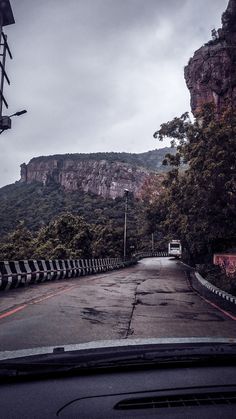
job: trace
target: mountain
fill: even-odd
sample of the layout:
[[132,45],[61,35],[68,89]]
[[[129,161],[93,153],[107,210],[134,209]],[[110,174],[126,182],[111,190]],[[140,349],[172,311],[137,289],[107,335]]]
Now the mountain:
[[196,116],[204,104],[209,103],[213,103],[216,107],[218,114],[222,114],[227,107],[231,107],[235,108],[236,98],[236,51],[235,47],[236,41],[236,0],[230,0],[227,8],[222,17],[222,28],[212,31],[212,39],[194,53],[194,56],[190,59],[188,64],[185,68],[185,79],[191,95],[191,106],[193,114]]
[[128,153],[104,153],[82,154],[71,154],[44,156],[31,159],[29,163],[21,165],[21,178],[20,182],[30,184],[35,181],[47,185],[54,183],[62,187],[65,191],[70,192],[80,191],[108,198],[114,199],[118,197],[122,197],[124,193],[124,189],[127,189],[135,195],[138,199],[142,194],[146,184],[149,180],[150,175],[154,173],[167,172],[166,166],[162,166],[162,162],[169,149],[164,147],[163,149],[150,151],[145,153],[136,154]]
[[144,207],[142,199],[146,192],[159,187],[161,190],[161,183],[166,167],[161,165],[163,159],[166,153],[171,151],[168,147],[159,150],[155,150],[140,154],[124,153],[69,154],[37,157],[32,159],[28,164],[21,165],[21,179],[14,184],[8,185],[0,189],[0,233],[3,235],[15,229],[19,221],[24,221],[27,227],[33,231],[37,230],[59,214],[66,211],[81,215],[90,223],[97,224],[105,223],[111,220],[123,229],[124,207],[124,189],[129,189],[129,222],[133,229],[140,230],[143,226],[142,214]]

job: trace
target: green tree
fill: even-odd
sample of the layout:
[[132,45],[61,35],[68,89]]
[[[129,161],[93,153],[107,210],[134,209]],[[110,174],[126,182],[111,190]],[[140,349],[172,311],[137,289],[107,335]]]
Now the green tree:
[[[218,115],[212,105],[206,105],[196,119],[192,122],[187,113],[171,121],[161,125],[160,129],[153,135],[161,141],[165,137],[172,137],[172,145],[177,145],[177,152],[175,156],[166,155],[165,164],[173,165],[173,170],[169,172],[164,183],[166,189],[161,200],[156,207],[156,211],[161,219],[162,227],[168,237],[181,239],[188,253],[189,258],[197,264],[204,260],[210,260],[214,252],[223,250],[236,245],[236,120],[236,113],[231,110],[226,110],[222,115]],[[183,161],[189,165],[184,173],[180,170],[180,166]]]
[[5,242],[0,245],[0,259],[3,260],[9,260],[9,259],[13,260],[26,259],[31,257],[33,250],[34,246],[34,242],[33,237],[29,230],[25,226],[24,222],[20,222],[15,230],[7,235]]
[[86,258],[91,257],[91,247],[93,235],[92,228],[84,219],[85,218],[66,212],[68,213],[62,213],[49,223],[48,226],[42,228],[39,232],[35,242],[35,253],[37,257],[50,258]]
[[92,245],[92,251],[94,257],[121,257],[123,253],[123,228],[117,226],[114,222],[110,221],[104,225],[98,225],[94,227],[94,239]]

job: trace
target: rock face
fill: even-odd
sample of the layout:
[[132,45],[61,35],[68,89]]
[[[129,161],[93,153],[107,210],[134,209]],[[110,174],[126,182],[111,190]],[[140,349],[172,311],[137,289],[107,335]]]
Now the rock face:
[[227,8],[222,17],[222,28],[212,33],[213,39],[195,52],[193,58],[190,59],[188,64],[185,68],[185,78],[188,89],[189,87],[191,98],[191,108],[195,117],[204,104],[209,103],[214,103],[216,107],[218,114],[222,113],[225,108],[229,106],[236,108],[236,0],[230,0]]
[[139,197],[142,192],[143,186],[151,174],[149,170],[137,166],[124,163],[118,161],[98,160],[81,159],[77,160],[69,157],[59,158],[52,156],[48,158],[45,157],[32,159],[27,165],[25,163],[21,165],[21,182],[31,183],[37,181],[45,185],[52,182],[62,186],[66,191],[70,192],[78,190],[85,192],[89,192],[107,198],[115,198],[124,195],[124,189],[127,189],[134,194],[135,197]]

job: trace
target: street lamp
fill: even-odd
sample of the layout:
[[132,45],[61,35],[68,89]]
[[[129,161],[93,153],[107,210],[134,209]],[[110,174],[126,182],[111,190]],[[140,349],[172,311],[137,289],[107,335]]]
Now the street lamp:
[[20,116],[28,112],[26,111],[28,110],[21,110],[23,111],[19,111],[9,116],[11,117],[16,116]]
[[128,197],[129,191],[128,189],[124,189],[125,205],[125,211],[124,216],[125,214],[124,223],[124,252],[123,250],[124,262],[126,259],[126,251],[127,235],[127,218],[128,202]]
[[2,132],[8,129],[11,129],[11,117],[18,116],[20,116],[28,112],[26,111],[28,110],[21,110],[23,111],[19,111],[9,116],[0,116],[0,134],[4,133]]

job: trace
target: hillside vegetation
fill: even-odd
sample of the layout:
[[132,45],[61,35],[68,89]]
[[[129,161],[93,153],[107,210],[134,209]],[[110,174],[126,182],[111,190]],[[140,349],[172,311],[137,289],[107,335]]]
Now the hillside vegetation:
[[[0,228],[1,240],[0,259],[40,258],[59,257],[87,257],[122,256],[123,252],[124,217],[124,197],[118,197],[114,199],[105,199],[100,196],[78,190],[71,192],[66,191],[62,186],[52,181],[45,185],[38,182],[27,183],[19,182],[0,188],[0,215],[1,219]],[[127,231],[127,255],[137,251],[148,250],[152,248],[151,236],[152,232],[146,220],[145,212],[149,201],[156,195],[161,187],[163,175],[154,181],[152,175],[146,184],[143,199],[137,199],[130,193],[128,198]],[[82,154],[60,155],[34,158],[30,161],[57,159],[69,158],[79,160],[97,160],[118,161],[128,163],[131,167],[136,165],[158,171],[159,166],[163,172],[162,162],[166,153],[170,149],[165,148],[140,154],[122,153],[104,153]],[[63,240],[63,234],[56,233],[58,228],[67,224],[69,231],[73,223],[77,226],[71,239]],[[155,239],[157,249],[159,245]]]
[[[160,140],[166,137],[174,139],[177,149],[175,156],[167,155],[167,162],[174,169],[166,176],[165,187],[162,197],[152,208],[149,215],[158,228],[162,228],[165,235],[171,237],[176,237],[181,240],[188,259],[193,264],[200,264],[204,262],[211,262],[215,252],[223,252],[236,247],[236,112],[229,107],[220,117],[213,105],[209,104],[203,107],[198,118],[192,122],[187,113],[166,123],[162,124],[160,129],[153,135]],[[179,170],[181,159],[188,163],[188,168],[184,173]]]
[[[123,252],[124,217],[124,198],[108,199],[78,191],[71,193],[66,192],[56,184],[45,186],[39,183],[25,184],[17,183],[0,189],[0,209],[1,217],[0,230],[1,234],[0,259],[48,258],[52,257],[89,257],[122,256]],[[141,250],[151,250],[151,233],[148,228],[145,217],[145,206],[144,202],[136,199],[130,194],[128,201],[127,228],[127,255]],[[63,233],[57,237],[55,232],[57,224],[69,223],[69,229],[74,221],[78,227],[71,242],[62,242]],[[78,240],[78,232],[81,228],[80,240]]]

